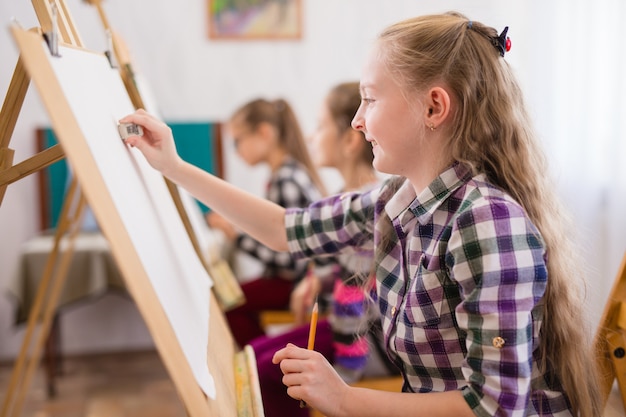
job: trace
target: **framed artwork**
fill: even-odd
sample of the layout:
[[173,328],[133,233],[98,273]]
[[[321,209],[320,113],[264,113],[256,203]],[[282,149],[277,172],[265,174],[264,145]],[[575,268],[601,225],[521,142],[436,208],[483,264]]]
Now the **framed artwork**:
[[300,39],[302,35],[302,0],[208,0],[209,28],[209,38],[214,39],[253,40],[288,39]]

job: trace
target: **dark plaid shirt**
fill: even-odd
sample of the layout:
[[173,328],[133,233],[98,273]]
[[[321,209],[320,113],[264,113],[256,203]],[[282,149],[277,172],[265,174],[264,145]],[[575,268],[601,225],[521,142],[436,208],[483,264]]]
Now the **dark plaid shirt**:
[[[281,166],[272,174],[268,182],[265,198],[285,208],[294,207],[304,207],[321,198],[321,194],[312,181],[305,168],[293,158],[287,158]],[[307,261],[295,261],[290,254],[285,252],[276,252],[246,234],[241,234],[236,241],[236,245],[239,249],[262,262],[265,267],[264,276],[279,276],[286,279],[299,280],[305,275],[307,268]]]
[[569,403],[552,376],[540,374],[536,357],[542,312],[540,303],[546,287],[547,273],[543,240],[521,206],[509,196],[487,182],[482,174],[473,178],[468,168],[456,163],[436,179],[418,197],[407,180],[387,202],[382,199],[386,185],[372,192],[331,197],[300,210],[288,210],[286,218],[287,233],[292,256],[300,258],[342,251],[345,247],[356,246],[373,252],[375,244],[380,246],[380,231],[374,231],[374,223],[384,214],[392,220],[393,228],[391,243],[377,261],[377,288],[386,346],[390,356],[401,369],[405,378],[404,392],[437,392],[459,389],[477,416],[545,416],[570,416]]

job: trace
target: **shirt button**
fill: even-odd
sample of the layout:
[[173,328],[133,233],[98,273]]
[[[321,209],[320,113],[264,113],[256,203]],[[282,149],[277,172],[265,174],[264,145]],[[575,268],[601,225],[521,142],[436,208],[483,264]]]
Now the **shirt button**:
[[393,308],[392,306],[391,312],[391,316],[394,317],[395,317],[396,312],[397,310],[395,306]]
[[502,337],[498,336],[493,338],[492,343],[494,347],[500,349],[505,345],[505,341]]

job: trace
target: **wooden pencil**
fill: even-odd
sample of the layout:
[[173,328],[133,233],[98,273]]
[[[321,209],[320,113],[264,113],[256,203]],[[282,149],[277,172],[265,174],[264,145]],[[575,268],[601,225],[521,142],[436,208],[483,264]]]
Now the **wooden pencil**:
[[[312,312],[310,325],[309,332],[307,350],[314,350],[314,347],[316,332],[318,316],[318,302],[316,296],[316,300],[313,307]],[[306,403],[303,399],[300,402],[300,407],[302,408],[306,407]]]

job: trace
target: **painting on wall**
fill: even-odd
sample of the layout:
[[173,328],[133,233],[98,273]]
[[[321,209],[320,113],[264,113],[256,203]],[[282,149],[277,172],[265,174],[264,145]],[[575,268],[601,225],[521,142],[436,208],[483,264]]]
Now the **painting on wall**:
[[216,39],[250,40],[261,39],[300,39],[302,34],[302,0],[208,0],[209,26],[209,38]]

